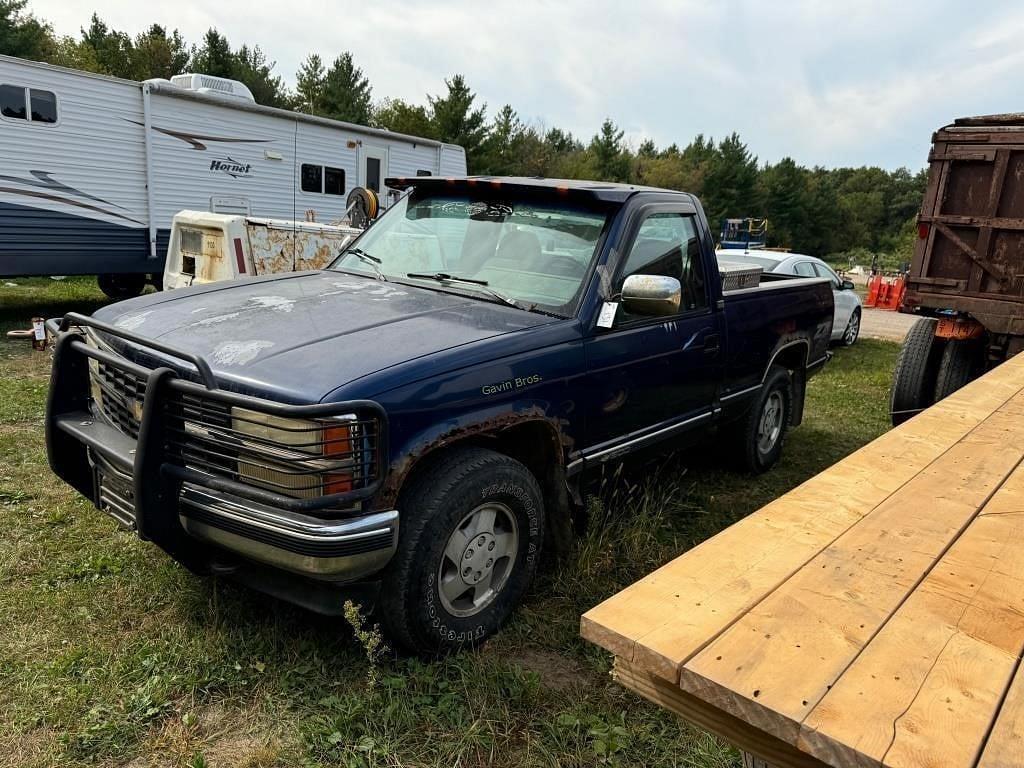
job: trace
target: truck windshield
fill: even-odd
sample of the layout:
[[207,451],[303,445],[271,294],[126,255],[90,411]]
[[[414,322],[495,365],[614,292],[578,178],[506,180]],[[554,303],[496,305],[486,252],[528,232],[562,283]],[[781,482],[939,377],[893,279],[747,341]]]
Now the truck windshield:
[[414,192],[399,201],[333,263],[332,267],[394,280],[472,296],[566,317],[573,315],[608,214],[569,202],[547,202],[517,197],[510,191],[506,197],[452,193]]

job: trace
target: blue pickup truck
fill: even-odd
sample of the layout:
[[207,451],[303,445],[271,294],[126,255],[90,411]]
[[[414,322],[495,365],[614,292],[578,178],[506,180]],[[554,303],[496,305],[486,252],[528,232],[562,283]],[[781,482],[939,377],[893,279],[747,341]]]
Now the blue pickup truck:
[[758,286],[724,291],[707,222],[697,198],[685,193],[598,182],[473,177],[390,179],[404,195],[325,270],[242,280],[135,298],[86,316],[71,314],[47,324],[56,341],[46,423],[49,462],[55,473],[112,516],[198,573],[216,573],[317,611],[337,614],[347,591],[372,588],[380,618],[393,641],[416,652],[440,652],[480,642],[499,628],[528,588],[543,550],[566,547],[582,523],[582,480],[589,471],[645,448],[674,449],[713,433],[731,441],[738,461],[754,472],[776,463],[788,428],[801,422],[806,380],[827,361],[833,311],[832,289],[825,280],[766,274]]

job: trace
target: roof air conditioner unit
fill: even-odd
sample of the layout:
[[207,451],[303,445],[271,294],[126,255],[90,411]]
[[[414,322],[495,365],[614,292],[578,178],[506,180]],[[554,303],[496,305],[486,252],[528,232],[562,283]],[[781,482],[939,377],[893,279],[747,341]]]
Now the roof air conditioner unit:
[[239,81],[197,73],[188,73],[172,76],[171,82],[176,86],[199,93],[240,100],[255,103],[255,99],[249,88]]

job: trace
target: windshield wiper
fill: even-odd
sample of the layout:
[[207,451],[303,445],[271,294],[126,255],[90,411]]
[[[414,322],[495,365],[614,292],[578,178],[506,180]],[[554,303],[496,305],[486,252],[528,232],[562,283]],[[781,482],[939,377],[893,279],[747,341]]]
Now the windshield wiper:
[[427,279],[442,283],[451,282],[467,284],[477,287],[482,292],[501,302],[518,309],[524,309],[516,300],[505,296],[489,287],[488,280],[460,277],[443,272],[426,273],[410,272],[405,275],[409,278]]
[[375,274],[376,279],[387,282],[387,279],[381,270],[379,266],[382,262],[380,258],[373,256],[358,248],[351,248],[342,252],[342,256],[350,254],[354,255],[365,263],[369,264],[372,268]]

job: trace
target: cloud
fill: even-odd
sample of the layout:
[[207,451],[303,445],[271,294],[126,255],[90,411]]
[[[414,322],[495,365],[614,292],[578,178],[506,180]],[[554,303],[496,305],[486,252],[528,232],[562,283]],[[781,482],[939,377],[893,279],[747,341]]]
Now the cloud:
[[763,162],[789,155],[806,164],[871,164],[922,167],[932,130],[960,115],[1024,109],[1024,79],[1019,78],[1024,12],[1009,2],[992,3],[984,9],[948,0],[909,0],[900,4],[875,0],[847,3],[804,0],[768,4],[745,0],[634,0],[628,4],[606,0],[520,0],[514,3],[406,0],[382,3],[291,1],[285,6],[259,0],[222,0],[216,4],[185,0],[93,0],[87,4],[65,0],[33,0],[32,9],[68,35],[87,23],[93,8],[113,27],[135,33],[154,21],[180,30],[192,42],[214,25],[235,44],[258,42],[290,84],[303,57],[313,50],[328,60],[348,49],[372,81],[375,98],[397,97],[419,103],[444,89],[444,78],[462,72],[492,114],[507,102],[525,119],[568,129],[586,141],[607,116],[616,121],[634,144],[651,137],[659,144],[686,143],[697,133],[721,137],[736,130]]

